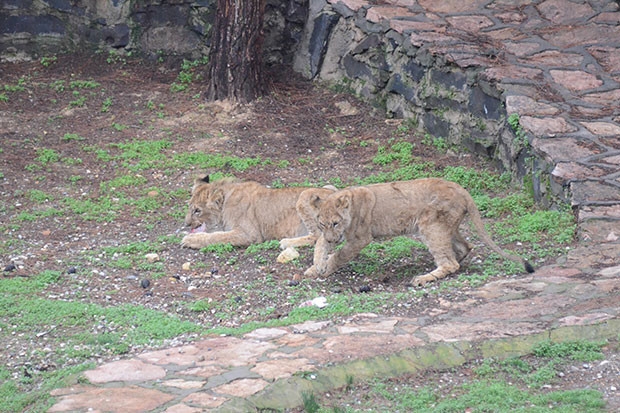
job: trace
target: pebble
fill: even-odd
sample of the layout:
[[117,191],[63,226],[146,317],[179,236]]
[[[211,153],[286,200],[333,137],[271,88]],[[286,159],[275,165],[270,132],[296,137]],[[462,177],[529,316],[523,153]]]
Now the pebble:
[[70,267],[69,269],[68,267],[67,273],[70,274],[75,274],[77,271],[78,270],[74,267]]
[[191,268],[191,264],[190,262],[186,262],[182,264],[182,269],[185,271],[189,271]]
[[140,284],[142,288],[146,288],[145,289],[149,287],[150,285],[150,281],[147,279],[143,279]]
[[288,285],[288,286],[295,287],[293,286],[297,286],[301,283],[300,282],[294,279],[293,280],[289,280]]
[[159,255],[155,253],[149,253],[145,255],[145,257],[151,264],[159,259]]
[[16,268],[17,267],[13,264],[9,264],[5,266],[4,271],[7,272],[14,271]]
[[277,262],[282,263],[287,263],[299,257],[300,256],[298,252],[298,251],[291,247],[289,247],[282,251],[277,258]]
[[359,292],[362,293],[366,293],[371,292],[371,287],[367,285],[362,285],[364,286],[359,287]]

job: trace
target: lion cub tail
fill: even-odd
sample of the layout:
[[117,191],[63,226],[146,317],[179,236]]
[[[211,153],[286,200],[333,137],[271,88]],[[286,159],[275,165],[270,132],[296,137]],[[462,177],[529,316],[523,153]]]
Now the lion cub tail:
[[519,256],[505,252],[494,242],[490,235],[486,230],[482,221],[480,213],[471,196],[468,196],[468,203],[467,210],[471,220],[481,240],[494,251],[503,257],[523,265],[525,269],[529,273],[533,273],[535,270],[533,266],[526,260]]

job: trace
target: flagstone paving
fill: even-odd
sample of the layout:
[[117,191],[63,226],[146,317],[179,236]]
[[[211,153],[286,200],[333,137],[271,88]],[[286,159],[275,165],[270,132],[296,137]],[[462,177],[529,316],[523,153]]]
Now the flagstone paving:
[[254,411],[258,408],[283,409],[301,404],[301,391],[323,392],[346,384],[346,376],[353,373],[358,380],[376,375],[390,376],[423,369],[457,366],[476,357],[525,355],[536,342],[550,338],[555,340],[616,338],[620,329],[620,31],[620,13],[617,1],[548,0],[544,1],[472,0],[446,1],[424,0],[388,0],[375,5],[363,0],[337,0],[354,12],[364,11],[367,19],[410,36],[412,42],[427,45],[431,53],[445,55],[447,60],[462,67],[479,67],[488,79],[497,81],[505,89],[507,113],[518,113],[536,154],[549,165],[551,184],[562,187],[578,218],[580,245],[555,265],[544,267],[530,275],[491,282],[468,293],[468,300],[455,302],[445,298],[413,319],[362,314],[338,322],[316,321],[288,327],[260,329],[241,337],[212,337],[187,345],[144,353],[103,364],[83,374],[89,383],[52,391],[56,401],[49,412],[87,411],[146,412]]

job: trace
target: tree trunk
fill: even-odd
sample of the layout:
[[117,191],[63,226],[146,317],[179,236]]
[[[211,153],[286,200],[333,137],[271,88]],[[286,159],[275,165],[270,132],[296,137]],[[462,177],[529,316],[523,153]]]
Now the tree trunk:
[[218,0],[215,22],[212,33],[211,44],[208,66],[208,87],[206,96],[207,100],[229,100],[245,103],[251,101],[267,92],[262,61],[263,23],[265,0]]

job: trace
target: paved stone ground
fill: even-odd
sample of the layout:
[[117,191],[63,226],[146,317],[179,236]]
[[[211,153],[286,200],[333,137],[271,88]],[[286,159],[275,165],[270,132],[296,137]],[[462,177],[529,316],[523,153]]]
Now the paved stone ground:
[[365,9],[367,19],[408,35],[414,44],[432,44],[431,51],[462,67],[479,67],[488,79],[497,81],[506,92],[507,113],[518,113],[524,130],[533,138],[532,147],[551,172],[550,185],[562,189],[575,209],[579,224],[580,246],[554,266],[547,266],[526,277],[496,281],[471,292],[465,302],[443,302],[412,319],[378,317],[371,314],[361,314],[339,323],[311,322],[286,328],[261,329],[241,337],[216,337],[185,346],[135,355],[131,358],[104,364],[84,374],[90,383],[51,392],[58,399],[51,412],[86,411],[148,412],[254,411],[258,408],[286,408],[301,404],[301,391],[323,392],[346,384],[346,375],[354,372],[357,379],[379,375],[388,376],[421,369],[457,366],[475,357],[512,356],[527,353],[536,342],[550,338],[557,340],[616,337],[620,328],[620,10],[617,2],[605,0],[557,0],[535,1],[513,0],[386,0],[375,6],[364,0],[338,0],[353,11]]

